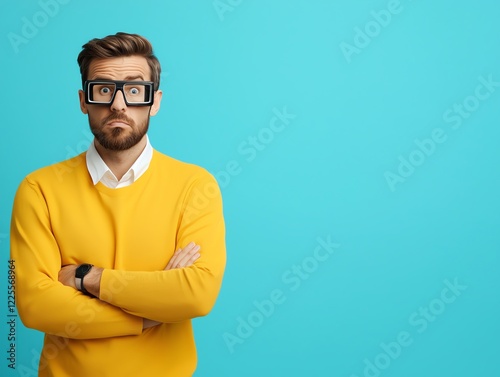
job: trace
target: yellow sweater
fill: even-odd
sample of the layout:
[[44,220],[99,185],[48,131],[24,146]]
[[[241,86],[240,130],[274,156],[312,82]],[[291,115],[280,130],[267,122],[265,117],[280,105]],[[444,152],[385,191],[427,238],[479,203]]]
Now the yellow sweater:
[[[18,189],[14,203],[11,230],[11,257],[16,263],[16,296],[19,315],[25,325],[46,333],[39,369],[39,376],[100,376],[172,376],[176,377],[191,376],[196,368],[196,352],[190,318],[207,315],[213,306],[221,285],[225,264],[225,239],[221,195],[215,179],[202,168],[181,162],[155,151],[149,169],[131,186],[113,190],[99,183],[94,187],[86,167],[85,153],[63,162],[39,170],[27,176]],[[58,282],[58,273],[62,265],[88,263],[104,268],[99,299],[89,297]],[[200,257],[191,267],[163,271],[176,249],[186,246],[191,240],[201,246]],[[164,324],[142,331],[142,318],[148,318]]]

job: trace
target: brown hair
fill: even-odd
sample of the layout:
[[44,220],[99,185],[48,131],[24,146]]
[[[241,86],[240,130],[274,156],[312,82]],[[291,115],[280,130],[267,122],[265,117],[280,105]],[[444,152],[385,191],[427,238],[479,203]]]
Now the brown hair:
[[158,90],[160,82],[161,65],[153,52],[152,44],[146,39],[139,35],[119,32],[114,35],[110,35],[100,39],[95,38],[82,46],[83,49],[78,56],[77,61],[79,65],[82,78],[82,86],[87,79],[89,68],[92,60],[99,58],[110,58],[136,55],[144,57],[147,61],[150,68],[152,80],[155,84],[153,89]]

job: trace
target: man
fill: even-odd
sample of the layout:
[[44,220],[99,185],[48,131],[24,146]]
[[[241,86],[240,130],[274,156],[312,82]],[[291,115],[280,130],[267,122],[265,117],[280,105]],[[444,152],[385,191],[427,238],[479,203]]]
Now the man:
[[190,319],[207,314],[213,307],[221,285],[225,264],[225,242],[221,195],[215,179],[202,168],[175,160],[152,149],[147,136],[149,118],[159,111],[163,93],[159,90],[160,65],[148,40],[134,34],[117,33],[85,44],[78,58],[83,86],[79,93],[81,111],[87,115],[95,139],[86,153],[29,174],[19,186],[14,203],[11,228],[11,257],[16,263],[16,295],[19,314],[25,325],[46,333],[39,368],[39,376],[72,376],[191,376],[196,368],[196,352]]

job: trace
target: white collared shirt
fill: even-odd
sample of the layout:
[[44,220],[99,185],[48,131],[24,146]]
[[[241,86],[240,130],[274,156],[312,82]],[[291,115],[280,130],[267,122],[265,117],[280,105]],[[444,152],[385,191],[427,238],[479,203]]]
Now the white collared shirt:
[[119,181],[103,160],[97,151],[93,141],[90,145],[86,154],[86,160],[87,168],[91,176],[94,186],[99,182],[110,188],[121,188],[131,185],[145,173],[149,166],[153,155],[153,149],[150,143],[147,134],[146,137],[146,146],[140,155],[134,163]]

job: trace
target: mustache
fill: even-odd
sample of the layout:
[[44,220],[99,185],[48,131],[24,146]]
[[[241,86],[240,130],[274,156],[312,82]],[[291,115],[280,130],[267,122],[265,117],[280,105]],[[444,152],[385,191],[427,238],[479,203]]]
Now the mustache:
[[129,124],[130,126],[134,126],[135,124],[135,122],[131,119],[126,116],[127,115],[114,113],[102,120],[101,125],[105,125],[108,123],[115,121],[120,121]]

